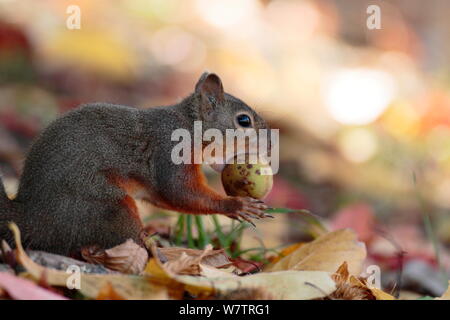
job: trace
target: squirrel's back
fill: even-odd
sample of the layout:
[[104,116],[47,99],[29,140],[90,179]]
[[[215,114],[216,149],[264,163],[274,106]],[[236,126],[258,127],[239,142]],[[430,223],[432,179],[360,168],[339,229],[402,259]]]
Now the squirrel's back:
[[[29,191],[57,192],[62,187],[69,187],[74,183],[78,183],[80,179],[76,179],[86,171],[94,171],[112,166],[111,162],[117,161],[117,155],[126,150],[126,145],[130,143],[129,137],[137,130],[139,110],[129,107],[100,103],[81,106],[57,119],[41,133],[32,145],[26,159],[16,201],[27,202],[35,194]],[[45,200],[45,195],[39,193],[36,202],[40,199]]]

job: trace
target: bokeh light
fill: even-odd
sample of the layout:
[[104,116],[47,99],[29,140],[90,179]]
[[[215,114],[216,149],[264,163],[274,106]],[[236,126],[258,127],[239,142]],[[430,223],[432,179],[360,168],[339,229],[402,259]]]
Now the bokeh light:
[[356,128],[345,131],[341,136],[338,143],[340,150],[345,157],[349,160],[356,163],[361,163],[366,161],[370,159],[376,153],[378,145],[376,135],[368,129],[364,128]]
[[233,26],[244,23],[250,20],[255,11],[258,2],[254,0],[229,0],[225,1],[217,0],[196,0],[197,8],[202,18],[212,25],[220,28],[224,28]]
[[393,78],[387,73],[382,71],[365,68],[358,68],[356,69],[348,69],[340,71],[332,75],[325,86],[324,93],[324,98],[326,106],[332,117],[337,121],[343,124],[356,125],[361,125],[368,124],[376,120],[384,111],[388,106],[394,96],[395,86]]

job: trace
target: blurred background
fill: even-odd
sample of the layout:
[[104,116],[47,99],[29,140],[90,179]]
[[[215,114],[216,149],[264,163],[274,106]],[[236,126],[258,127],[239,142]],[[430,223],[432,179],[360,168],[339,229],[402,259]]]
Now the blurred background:
[[[221,75],[226,91],[242,99],[264,116],[273,128],[280,128],[280,171],[267,201],[272,206],[309,210],[322,218],[331,228],[352,227],[368,245],[369,263],[381,266],[384,283],[394,282],[399,270],[403,271],[403,288],[411,294],[439,295],[444,291],[450,268],[450,37],[450,2],[445,0],[390,0],[297,0],[117,0],[113,2],[104,0],[0,0],[0,167],[9,192],[14,194],[26,152],[33,138],[54,118],[82,103],[98,101],[130,105],[142,108],[175,103],[192,91],[198,77],[205,69]],[[262,243],[269,248],[309,239],[307,228],[299,216],[289,214],[268,222],[258,223],[258,230],[248,231],[246,243]],[[381,29],[369,30],[367,24],[369,4],[381,8]],[[79,28],[73,14],[80,11]]]

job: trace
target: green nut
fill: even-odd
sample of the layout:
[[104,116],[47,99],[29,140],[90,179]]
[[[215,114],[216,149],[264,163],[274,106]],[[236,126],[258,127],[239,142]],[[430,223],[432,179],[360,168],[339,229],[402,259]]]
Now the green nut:
[[231,196],[247,196],[258,199],[262,199],[271,191],[273,184],[273,177],[271,167],[265,164],[240,164],[234,163],[232,164],[227,164],[222,172],[222,183],[227,194]]

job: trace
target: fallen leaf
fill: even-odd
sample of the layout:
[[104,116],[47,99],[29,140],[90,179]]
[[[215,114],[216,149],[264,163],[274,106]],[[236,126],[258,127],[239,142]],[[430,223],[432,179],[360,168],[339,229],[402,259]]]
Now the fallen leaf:
[[4,240],[2,240],[0,244],[0,259],[4,261],[8,266],[15,266],[16,264],[14,253],[12,249],[10,247],[8,243]]
[[236,275],[230,272],[224,271],[223,269],[219,269],[205,265],[200,264],[200,275],[204,276],[208,278],[228,277],[235,277]]
[[[152,282],[151,278],[144,276],[137,276],[117,274],[86,274],[80,273],[80,282],[79,291],[88,298],[94,298],[98,297],[101,289],[105,287],[108,283],[112,286],[117,294],[127,299],[149,299],[154,300],[167,299],[167,289]],[[12,223],[9,226],[13,233],[17,250],[17,260],[31,275],[35,279],[38,281],[44,277],[49,285],[67,287],[68,283],[73,279],[74,274],[62,271],[44,267],[34,262],[25,252],[22,246],[20,236],[20,232],[16,224]]]
[[347,262],[350,274],[359,275],[361,271],[363,262],[366,256],[366,249],[364,243],[358,242],[355,232],[349,229],[341,229],[324,235],[309,243],[304,244],[294,251],[277,262],[269,264],[264,270],[270,272],[285,270],[311,270],[333,272],[339,268],[345,262]]
[[[164,286],[168,291],[168,295],[173,299],[182,299],[186,286],[181,282],[175,279],[176,275],[171,273],[170,271],[164,269],[161,262],[155,258],[151,258],[148,262],[143,274],[150,276],[157,283],[161,286]],[[205,294],[208,295],[208,293]]]
[[283,249],[278,255],[271,258],[270,257],[270,261],[273,265],[274,264],[286,256],[292,253],[305,243],[295,243]]
[[336,289],[335,283],[327,272],[317,271],[278,271],[280,272],[262,273],[241,277],[229,275],[221,277],[213,278],[185,276],[178,276],[177,280],[187,285],[187,289],[195,294],[197,288],[209,288],[210,292],[222,295],[239,289],[253,289],[260,288],[266,291],[275,299],[294,300],[307,300],[320,298],[328,295]]
[[0,272],[0,289],[4,289],[8,294],[11,298],[19,300],[65,300],[66,298],[41,287],[40,287],[31,281],[15,276],[5,272]]
[[449,286],[447,290],[441,297],[437,298],[437,300],[450,300],[450,280],[449,282]]
[[212,250],[212,246],[208,245],[204,250],[198,250],[174,247],[172,248],[157,248],[153,245],[153,249],[157,254],[159,261],[164,262],[164,269],[173,274],[196,275],[200,275],[200,264],[217,268],[223,268],[232,265],[232,263],[228,258],[224,251],[225,250]]
[[268,273],[262,273],[240,277],[209,266],[201,266],[203,276],[178,275],[165,268],[165,264],[162,264],[157,258],[152,258],[147,266],[145,270],[146,273],[160,280],[160,284],[163,284],[170,288],[172,296],[180,296],[184,290],[199,298],[211,298],[217,296],[225,296],[237,290],[242,290],[247,289],[251,290],[260,288],[272,297],[276,299],[314,299],[326,296],[335,290],[336,286],[329,273],[320,271],[284,271]]
[[220,294],[210,298],[216,300],[274,300],[273,296],[265,289],[259,288],[250,289],[246,288],[244,289],[237,289],[233,291],[230,291],[225,294]]
[[82,257],[88,262],[102,265],[112,270],[113,270],[128,274],[140,274],[144,269],[148,260],[148,255],[147,250],[135,243],[132,239],[129,239],[124,243],[106,250],[93,247],[86,248],[82,250]]
[[324,299],[337,300],[375,300],[375,297],[371,293],[369,289],[363,285],[363,283],[353,276],[349,275],[348,267],[345,261],[332,276],[332,277],[336,284],[337,289],[331,294]]
[[165,269],[175,274],[197,275],[200,273],[200,269],[199,264],[202,257],[196,257],[188,256],[184,251],[178,259],[169,261],[164,265]]
[[203,265],[207,265],[218,268],[229,267],[232,263],[228,257],[223,249],[217,250],[212,250],[212,248],[209,244],[204,250],[200,250],[184,248],[173,247],[167,248],[157,248],[158,252],[164,256],[167,260],[169,262],[179,259],[184,253],[186,256],[196,258],[201,257],[200,261]]
[[396,300],[395,297],[375,287],[370,287],[369,285],[369,288],[374,296],[375,296],[376,300]]
[[354,276],[349,273],[347,264],[345,261],[332,276],[333,279],[336,283],[337,289],[330,295],[325,299],[340,300],[395,300],[395,298],[379,289],[374,287],[368,286],[366,282],[363,278],[358,278]]
[[237,258],[231,259],[233,266],[240,270],[243,273],[250,273],[256,271],[260,271],[262,268],[263,264],[264,263],[250,260],[247,260],[239,257]]
[[108,283],[103,287],[101,288],[96,299],[97,300],[126,300],[120,295],[119,295],[110,283]]

